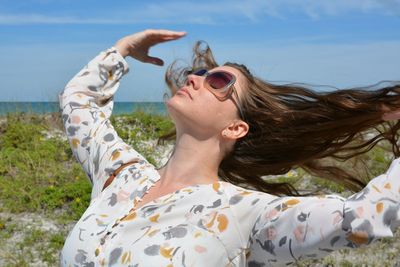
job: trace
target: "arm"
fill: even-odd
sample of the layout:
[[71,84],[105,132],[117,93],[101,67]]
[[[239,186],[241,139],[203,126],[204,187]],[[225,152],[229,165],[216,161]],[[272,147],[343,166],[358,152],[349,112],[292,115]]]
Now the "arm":
[[76,159],[81,164],[93,187],[91,198],[94,199],[107,186],[111,183],[113,178],[121,169],[130,164],[138,162],[149,167],[149,163],[139,153],[123,142],[114,129],[109,120],[113,106],[113,97],[119,85],[121,77],[129,71],[128,64],[123,57],[130,56],[142,62],[158,65],[163,65],[162,59],[148,55],[149,48],[159,43],[175,40],[185,35],[187,33],[164,30],[147,30],[123,37],[112,47],[102,52],[93,59],[79,72],[68,83],[58,97],[64,125],[71,148]]
[[262,267],[261,263],[288,263],[309,258],[321,258],[333,251],[344,247],[357,248],[370,244],[380,238],[393,236],[393,232],[400,224],[399,202],[400,198],[400,158],[393,161],[386,173],[380,175],[371,180],[364,189],[346,199],[337,195],[326,195],[307,197],[276,197],[262,208],[251,231],[249,242],[250,254],[248,258],[249,265]]
[[130,70],[127,63],[115,47],[111,47],[98,55],[93,59],[67,83],[66,88],[59,94],[59,100],[62,117],[68,140],[74,155],[77,160],[82,166],[93,187],[92,192],[92,199],[96,197],[101,191],[107,178],[120,166],[129,162],[139,162],[143,163],[147,161],[137,152],[120,139],[109,120],[113,107],[113,97],[116,91],[119,86],[121,77]]

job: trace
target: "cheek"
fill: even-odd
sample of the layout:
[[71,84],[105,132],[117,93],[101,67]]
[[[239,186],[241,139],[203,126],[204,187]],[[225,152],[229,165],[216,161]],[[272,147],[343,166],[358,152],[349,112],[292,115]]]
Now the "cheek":
[[198,110],[206,117],[209,122],[209,123],[214,125],[218,128],[220,128],[220,126],[225,126],[227,122],[233,118],[232,114],[235,112],[234,107],[230,106],[228,102],[226,101],[219,101],[217,98],[210,100],[201,107],[198,107]]

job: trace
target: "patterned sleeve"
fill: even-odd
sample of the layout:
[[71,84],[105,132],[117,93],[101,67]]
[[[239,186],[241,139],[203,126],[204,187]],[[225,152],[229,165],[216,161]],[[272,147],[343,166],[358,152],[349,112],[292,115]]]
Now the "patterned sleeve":
[[128,65],[124,58],[119,53],[115,47],[103,51],[93,59],[69,81],[64,89],[59,95],[59,103],[66,134],[73,153],[76,159],[82,166],[93,187],[91,198],[94,199],[101,191],[107,179],[115,170],[124,164],[137,161],[141,162],[146,161],[140,154],[127,144],[119,137],[111,124],[109,119],[111,115],[113,107],[113,96],[119,86],[121,77],[129,71]]
[[396,158],[391,164],[387,171],[371,180],[364,189],[346,199],[337,195],[328,195],[301,197],[274,197],[272,201],[264,205],[256,219],[250,233],[249,246],[250,254],[248,258],[249,266],[268,266],[276,264],[288,264],[300,260],[312,258],[321,258],[333,251],[342,248],[356,248],[365,246],[383,237],[393,237],[393,232],[400,224],[399,202],[400,198],[400,158]]

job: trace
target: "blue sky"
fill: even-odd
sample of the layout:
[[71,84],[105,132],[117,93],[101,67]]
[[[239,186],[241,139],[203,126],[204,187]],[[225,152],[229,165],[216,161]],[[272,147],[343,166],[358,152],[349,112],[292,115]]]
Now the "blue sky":
[[[271,82],[300,82],[318,85],[329,85],[342,88],[371,85],[383,80],[400,80],[400,0],[272,0],[236,1],[232,0],[210,1],[171,1],[35,0],[0,0],[0,79],[0,101],[57,101],[57,95],[71,78],[90,60],[100,52],[115,44],[121,37],[149,28],[159,28],[188,31],[188,35],[181,40],[162,44],[151,49],[149,54],[163,58],[166,64],[162,67],[140,63],[131,58],[126,59],[131,69],[122,79],[120,87],[115,97],[115,101],[162,101],[162,95],[167,90],[163,76],[167,66],[175,59],[190,60],[192,45],[199,39],[207,41],[213,51],[218,62],[233,61],[246,64],[254,74]],[[333,90],[328,87],[314,87],[318,90]]]

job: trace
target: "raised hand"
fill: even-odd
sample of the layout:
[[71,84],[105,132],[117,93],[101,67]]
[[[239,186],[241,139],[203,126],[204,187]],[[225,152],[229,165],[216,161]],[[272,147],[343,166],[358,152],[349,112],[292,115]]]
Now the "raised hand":
[[180,31],[174,31],[159,29],[148,29],[141,32],[126,36],[116,42],[115,46],[121,55],[125,57],[130,56],[140,61],[145,63],[149,63],[161,66],[164,64],[163,60],[157,57],[153,57],[148,55],[150,47],[163,42],[175,40],[180,38],[186,35],[186,32]]

